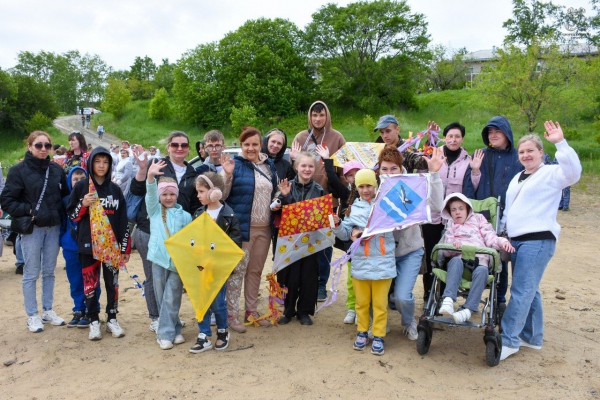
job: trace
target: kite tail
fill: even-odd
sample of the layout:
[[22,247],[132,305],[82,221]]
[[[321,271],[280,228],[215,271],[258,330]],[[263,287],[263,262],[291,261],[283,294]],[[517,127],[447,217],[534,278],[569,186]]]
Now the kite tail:
[[351,259],[358,248],[360,246],[361,240],[355,240],[350,247],[346,253],[336,260],[331,263],[332,272],[331,274],[332,278],[331,295],[326,300],[315,312],[317,313],[323,309],[323,308],[332,304],[337,300],[338,288],[342,271],[342,267]]
[[268,306],[269,312],[266,319],[269,319],[273,325],[276,325],[279,318],[283,313],[278,309],[278,305],[283,305],[286,296],[288,292],[287,288],[282,286],[277,282],[275,273],[267,274],[266,280],[268,284],[267,288],[269,292],[268,302]]

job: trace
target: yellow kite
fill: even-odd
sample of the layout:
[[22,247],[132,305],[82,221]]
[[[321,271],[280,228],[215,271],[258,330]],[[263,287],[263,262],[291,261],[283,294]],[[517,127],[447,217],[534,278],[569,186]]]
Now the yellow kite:
[[185,287],[196,314],[196,319],[201,322],[206,312],[232,272],[245,254],[243,250],[237,246],[206,212],[165,241],[165,244]]

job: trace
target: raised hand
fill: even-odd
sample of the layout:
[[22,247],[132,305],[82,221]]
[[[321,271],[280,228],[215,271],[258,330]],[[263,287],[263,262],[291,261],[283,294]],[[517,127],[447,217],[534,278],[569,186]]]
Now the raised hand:
[[161,172],[161,168],[162,169],[167,166],[167,163],[163,160],[153,160],[153,161],[148,169],[148,183],[153,183],[154,181],[154,177],[158,175],[164,175],[164,172]]
[[559,122],[547,121],[544,124],[545,130],[544,135],[546,139],[550,142],[555,144],[563,140],[564,140],[564,134],[560,125]]
[[291,182],[288,182],[288,179],[286,178],[281,181],[281,182],[278,186],[278,188],[282,196],[288,196],[291,190]]
[[432,150],[431,158],[425,157],[427,156],[422,156],[428,164],[428,168],[429,172],[438,172],[443,164],[446,160],[446,157],[444,156],[443,149],[439,147],[437,147]]
[[220,158],[220,162],[224,172],[227,177],[231,177],[233,173],[235,167],[235,163],[234,161],[228,153],[222,153]]
[[441,131],[440,130],[440,128],[438,124],[434,121],[429,121],[427,125],[427,129],[428,137],[432,131],[437,132]]
[[473,157],[469,156],[470,164],[470,166],[472,170],[472,172],[478,173],[480,169],[483,159],[485,155],[483,149],[478,149],[474,151]]
[[[139,170],[146,172],[148,168],[149,160],[149,153],[145,151],[145,150],[142,145],[136,145],[134,149],[132,151],[135,158],[135,161],[139,167]],[[144,154],[143,160],[139,159],[142,154]]]
[[316,147],[316,151],[319,156],[323,159],[329,159],[330,157],[330,153],[328,148],[321,145],[319,145]]
[[300,145],[297,141],[294,141],[292,144],[291,150],[289,154],[290,154],[290,158],[291,160],[295,160],[298,156],[302,149]]

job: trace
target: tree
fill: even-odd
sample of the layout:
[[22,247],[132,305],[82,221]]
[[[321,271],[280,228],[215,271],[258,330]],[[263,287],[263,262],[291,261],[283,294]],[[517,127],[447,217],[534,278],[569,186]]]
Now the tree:
[[80,75],[79,89],[78,96],[78,100],[84,104],[89,104],[101,101],[105,88],[107,79],[112,69],[97,55],[92,55],[86,54],[78,59],[78,64]]
[[566,10],[564,21],[565,28],[567,29],[572,37],[576,39],[583,39],[590,45],[600,46],[600,0],[590,0],[590,3],[592,14],[588,16],[584,15],[586,10],[583,7],[579,8],[575,8],[571,7]]
[[162,59],[162,64],[158,68],[154,77],[154,85],[157,89],[160,88],[165,88],[170,93],[172,89],[174,84],[174,74],[175,64],[170,64],[168,58]]
[[127,105],[131,100],[131,95],[126,85],[125,81],[109,78],[107,87],[106,87],[102,104],[103,109],[105,112],[112,113],[116,119],[120,119],[124,114]]
[[149,108],[149,114],[152,119],[164,120],[171,116],[171,109],[169,101],[169,94],[165,88],[161,88],[156,90],[153,98],[150,103]]
[[504,40],[504,44],[522,44],[526,46],[530,45],[539,38],[543,38],[555,41],[562,39],[560,28],[564,21],[564,7],[553,4],[552,1],[546,3],[538,0],[513,0],[513,17],[503,23],[503,27],[508,30],[508,34]]
[[476,82],[476,89],[480,91],[483,97],[492,107],[506,115],[513,115],[518,118],[524,118],[527,123],[528,131],[533,132],[537,126],[538,115],[545,109],[559,108],[561,103],[561,94],[567,87],[568,80],[577,74],[578,68],[577,60],[564,55],[556,43],[546,44],[535,41],[524,50],[514,45],[506,46],[498,51],[498,57],[492,66],[485,68],[482,74],[478,75]]
[[148,99],[152,97],[154,88],[153,85],[154,76],[156,72],[157,68],[153,61],[150,57],[146,56],[142,58],[138,56],[135,59],[133,64],[130,69],[128,83],[128,88],[130,91],[134,100],[144,99]]
[[453,51],[448,57],[448,50],[442,45],[434,46],[433,53],[433,59],[430,67],[430,71],[427,76],[428,80],[429,88],[442,91],[452,89],[459,89],[465,86],[465,76],[469,71],[467,66],[464,61],[464,57],[467,53],[467,49],[463,48],[457,51]]
[[378,0],[371,2],[361,1],[342,8],[334,4],[327,4],[314,14],[306,29],[307,42],[311,49],[317,77],[318,89],[325,97],[342,104],[367,109],[374,104],[384,104],[390,106],[409,105],[414,102],[413,95],[416,83],[412,78],[415,70],[423,66],[431,57],[427,48],[429,37],[424,15],[416,13],[412,14],[406,1]]

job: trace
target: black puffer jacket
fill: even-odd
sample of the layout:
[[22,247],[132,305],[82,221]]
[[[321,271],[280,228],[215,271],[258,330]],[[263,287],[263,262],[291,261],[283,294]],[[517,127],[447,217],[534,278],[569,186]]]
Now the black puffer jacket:
[[[186,163],[187,169],[178,185],[179,189],[179,193],[177,203],[181,205],[183,209],[193,215],[196,210],[200,207],[200,203],[197,197],[197,192],[195,186],[195,180],[198,175],[192,166]],[[146,233],[150,234],[150,222],[148,218],[145,201],[142,201],[140,209],[136,217],[137,228]],[[130,191],[133,195],[145,197],[146,193],[146,181],[137,181],[135,177],[131,180]],[[168,165],[160,171],[164,173],[163,177],[170,177],[177,180],[175,171],[169,157],[162,158]]]
[[46,169],[49,168],[48,184],[39,211],[33,223],[39,227],[49,227],[61,224],[61,217],[63,210],[61,198],[69,195],[66,181],[66,177],[62,169],[58,164],[51,162],[49,157],[42,159],[33,156],[31,152],[27,150],[24,160],[10,168],[7,177],[5,186],[0,197],[0,202],[2,209],[13,217],[20,217],[32,214],[36,207],[43,189],[45,179]]
[[308,183],[304,184],[299,182],[297,177],[292,180],[290,193],[286,196],[280,196],[280,199],[283,205],[286,205],[302,201],[309,199],[317,198],[325,195],[325,192],[321,186],[313,180],[311,179]]
[[[277,176],[280,181],[287,178],[289,182],[297,175],[293,168],[290,162],[284,158],[285,152],[287,148],[287,136],[283,130],[276,128],[266,133],[262,140],[262,145],[261,152],[267,155],[271,159],[273,160],[277,175]],[[268,151],[268,146],[269,134],[276,130],[280,131],[283,135],[284,139],[284,143],[282,147],[279,152],[275,156],[271,155]]]

